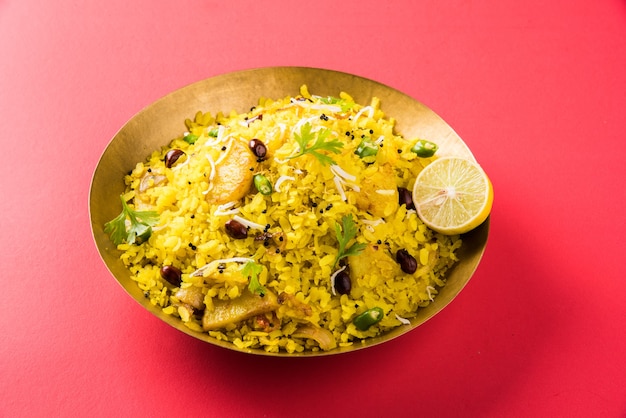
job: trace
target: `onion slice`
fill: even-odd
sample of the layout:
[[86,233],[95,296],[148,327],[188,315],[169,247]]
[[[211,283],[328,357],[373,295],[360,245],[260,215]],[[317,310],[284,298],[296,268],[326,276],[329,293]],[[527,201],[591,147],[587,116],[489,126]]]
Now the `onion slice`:
[[334,183],[338,191],[340,196],[343,201],[347,201],[347,197],[344,191],[340,177],[336,176],[335,176],[333,180],[334,180]]
[[262,225],[248,220],[240,216],[236,215],[232,218],[237,221],[243,225],[253,229],[265,230],[265,225]]
[[325,351],[335,348],[337,344],[332,333],[328,330],[308,324],[299,327],[292,335],[292,337],[301,338],[305,338],[312,339],[318,343],[320,348]]
[[347,172],[337,164],[334,164],[330,166],[331,171],[336,175],[343,178],[344,179],[350,181],[355,181],[357,177]]
[[434,300],[432,293],[432,291],[433,291],[437,290],[435,288],[431,286],[427,286],[426,288],[428,295],[429,298],[432,303]]
[[238,213],[239,213],[239,209],[234,207],[237,202],[233,201],[226,203],[218,206],[214,213],[215,216],[219,216],[234,215]]
[[235,257],[231,258],[221,259],[214,260],[207,264],[201,267],[189,275],[192,277],[198,277],[203,276],[206,271],[209,271],[215,268],[221,264],[231,263],[232,262],[241,263],[245,263],[255,261],[251,258],[241,257]]
[[280,192],[280,185],[284,182],[289,180],[291,181],[295,181],[295,178],[290,176],[284,175],[278,178],[274,186],[274,190],[277,192]]
[[401,322],[401,323],[405,325],[409,325],[411,324],[409,320],[405,318],[401,317],[397,314],[395,314],[396,319]]

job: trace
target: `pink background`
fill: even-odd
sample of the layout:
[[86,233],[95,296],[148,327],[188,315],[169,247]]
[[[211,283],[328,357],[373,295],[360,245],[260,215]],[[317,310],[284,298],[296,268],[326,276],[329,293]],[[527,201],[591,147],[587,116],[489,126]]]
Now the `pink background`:
[[[335,416],[626,417],[626,281],[624,264],[626,149],[626,4],[625,0],[507,0],[484,2],[468,0],[378,1],[138,1],[0,0],[0,179],[1,183],[0,416],[146,416],[291,417]],[[245,355],[202,343],[167,326],[126,295],[103,265],[91,237],[87,204],[91,175],[108,141],[132,115],[161,96],[192,82],[231,71],[277,65],[312,66],[343,71],[374,79],[404,92],[430,106],[462,136],[491,178],[496,192],[487,252],[472,281],[448,308],[414,332],[386,344],[352,354],[313,359],[279,359]]]

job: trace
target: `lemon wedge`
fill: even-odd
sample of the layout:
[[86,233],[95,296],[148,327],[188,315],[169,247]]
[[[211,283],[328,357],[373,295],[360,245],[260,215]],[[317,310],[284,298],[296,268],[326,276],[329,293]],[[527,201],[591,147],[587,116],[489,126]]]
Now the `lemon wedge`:
[[420,172],[413,187],[413,200],[419,217],[427,226],[437,232],[448,235],[452,235],[465,233],[477,227],[485,221],[491,211],[493,199],[493,187],[488,177],[482,168],[476,163],[470,160],[458,157],[445,157],[433,161]]

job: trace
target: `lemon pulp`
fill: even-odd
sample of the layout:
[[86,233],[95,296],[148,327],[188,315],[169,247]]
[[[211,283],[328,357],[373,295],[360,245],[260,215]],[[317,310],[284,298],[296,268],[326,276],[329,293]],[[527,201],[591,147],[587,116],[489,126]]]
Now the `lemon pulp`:
[[482,168],[476,163],[468,159],[457,157],[446,157],[435,160],[423,169],[417,177],[413,190],[413,200],[420,218],[430,228],[440,233],[450,235],[466,233],[477,227],[485,221],[491,210],[493,199],[493,187],[488,177]]

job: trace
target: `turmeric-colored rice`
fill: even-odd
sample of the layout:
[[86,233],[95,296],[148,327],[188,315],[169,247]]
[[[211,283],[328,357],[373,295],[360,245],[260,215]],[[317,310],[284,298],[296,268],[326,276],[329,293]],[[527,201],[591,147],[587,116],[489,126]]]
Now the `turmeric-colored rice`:
[[[147,242],[117,245],[123,261],[149,301],[167,314],[180,318],[188,328],[234,344],[238,349],[258,348],[271,352],[293,352],[327,350],[356,343],[409,323],[417,310],[430,304],[445,283],[445,273],[457,260],[454,252],[462,245],[459,236],[443,236],[428,229],[414,211],[399,202],[398,188],[411,190],[418,172],[437,156],[421,159],[411,149],[413,142],[394,132],[394,120],[385,116],[376,97],[367,105],[358,104],[345,92],[335,97],[313,96],[304,85],[297,95],[276,100],[262,98],[247,114],[199,113],[185,122],[186,131],[168,145],[140,163],[124,178],[127,186],[124,198],[134,210],[156,211],[160,218]],[[245,298],[275,298],[273,309],[216,327],[203,325],[203,318],[218,307],[242,305]],[[337,153],[323,149],[318,152],[332,159],[331,163],[304,151],[296,139],[306,124],[314,136],[325,132],[327,141],[338,140],[342,145]],[[352,217],[357,231],[352,243],[363,243],[360,253],[335,262],[339,246],[335,228],[347,214]],[[356,316],[376,306],[385,312],[381,321],[362,331],[352,322]],[[250,277],[241,271],[248,260],[260,267],[258,280],[265,292],[262,296],[249,290]],[[351,287],[348,294],[340,294],[333,286],[334,273],[342,268],[349,274]],[[403,248],[418,262],[414,274],[403,272],[395,254]],[[233,218],[247,226],[247,238],[233,238],[224,225]],[[251,174],[263,173],[273,188],[270,194],[259,193],[251,180]],[[180,284],[170,284],[161,274],[162,267],[171,265],[182,272]],[[354,153],[364,139],[378,148],[375,155],[364,157]],[[247,145],[255,138],[267,148],[267,155],[259,159]],[[166,164],[165,155],[172,148],[184,152],[176,162]],[[242,196],[226,203],[223,198]]]

